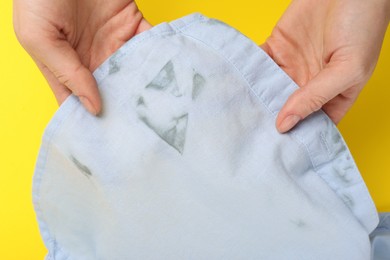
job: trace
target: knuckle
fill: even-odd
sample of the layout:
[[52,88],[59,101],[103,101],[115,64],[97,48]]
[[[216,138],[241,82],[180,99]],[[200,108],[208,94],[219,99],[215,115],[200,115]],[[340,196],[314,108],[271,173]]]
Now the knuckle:
[[84,67],[80,62],[80,64],[72,66],[68,68],[64,68],[60,70],[53,71],[54,74],[60,82],[73,92],[74,94],[78,96],[83,94],[82,92],[82,88],[76,86],[81,85],[79,84],[74,84],[77,82],[82,83],[83,81],[83,73]]
[[80,94],[78,88],[76,88],[70,75],[66,73],[60,72],[56,73],[56,75],[59,82],[65,86],[70,90],[77,96],[81,95]]
[[317,111],[322,108],[323,105],[327,102],[327,98],[323,96],[317,94],[312,96],[311,96],[307,102],[307,109],[312,112],[313,112]]

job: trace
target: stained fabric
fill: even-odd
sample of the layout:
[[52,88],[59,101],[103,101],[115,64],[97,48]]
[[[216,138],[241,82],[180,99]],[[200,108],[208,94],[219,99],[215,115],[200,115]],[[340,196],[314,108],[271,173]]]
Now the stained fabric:
[[193,13],[170,22],[161,23],[137,35],[126,43],[94,72],[103,101],[103,111],[99,117],[92,116],[83,107],[75,96],[69,96],[56,113],[45,130],[33,180],[33,201],[41,234],[48,251],[47,259],[325,259],[369,259],[371,254],[370,234],[378,224],[378,215],[366,186],[340,133],[324,112],[319,111],[310,116],[287,134],[279,134],[275,127],[275,118],[285,101],[297,86],[256,43],[232,27],[219,20],[207,17],[200,13]]

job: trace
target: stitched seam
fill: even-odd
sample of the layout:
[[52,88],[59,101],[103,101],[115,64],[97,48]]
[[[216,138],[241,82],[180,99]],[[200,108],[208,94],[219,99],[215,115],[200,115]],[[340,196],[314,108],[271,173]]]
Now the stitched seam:
[[331,157],[332,154],[328,143],[322,131],[320,134],[321,140],[323,143],[328,153],[328,155],[329,159],[333,159]]
[[206,19],[203,15],[195,18],[194,19],[194,20],[186,24],[181,25],[183,26],[177,26],[173,24],[175,23],[167,23],[177,32],[181,32],[188,29],[191,26],[198,22],[202,22],[201,23],[206,21]]

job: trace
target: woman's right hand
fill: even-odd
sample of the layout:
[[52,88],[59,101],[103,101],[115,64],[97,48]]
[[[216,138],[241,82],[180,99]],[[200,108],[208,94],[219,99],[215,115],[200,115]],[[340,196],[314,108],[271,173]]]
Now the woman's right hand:
[[145,19],[133,0],[115,0],[109,1],[95,0],[14,0],[14,30],[19,41],[35,62],[47,80],[59,104],[60,104],[72,93],[77,96],[88,111],[95,115],[101,111],[101,101],[97,86],[92,72],[106,59],[127,41],[135,35],[152,27]]

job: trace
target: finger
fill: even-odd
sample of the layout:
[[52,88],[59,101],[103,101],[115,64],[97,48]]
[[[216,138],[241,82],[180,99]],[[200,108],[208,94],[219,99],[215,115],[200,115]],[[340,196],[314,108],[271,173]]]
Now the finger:
[[304,86],[298,89],[289,97],[279,113],[276,122],[276,126],[279,132],[283,133],[288,131],[296,125],[301,120],[305,118],[312,113],[318,110],[329,101],[353,85],[354,82],[349,69],[348,70],[349,65],[339,64],[333,65],[332,63],[321,71]]
[[[44,41],[38,44],[34,44],[34,48],[33,52],[35,57],[53,74],[60,83],[72,91],[80,100],[86,109],[92,114],[97,115],[101,109],[101,101],[96,82],[92,74],[82,63],[77,53],[66,40],[57,39],[55,40]],[[58,91],[58,85],[56,89]]]
[[61,105],[70,94],[72,93],[65,85],[61,84],[51,71],[42,63],[38,61],[37,61],[33,58],[38,67],[48,83],[57,101],[58,105]]

